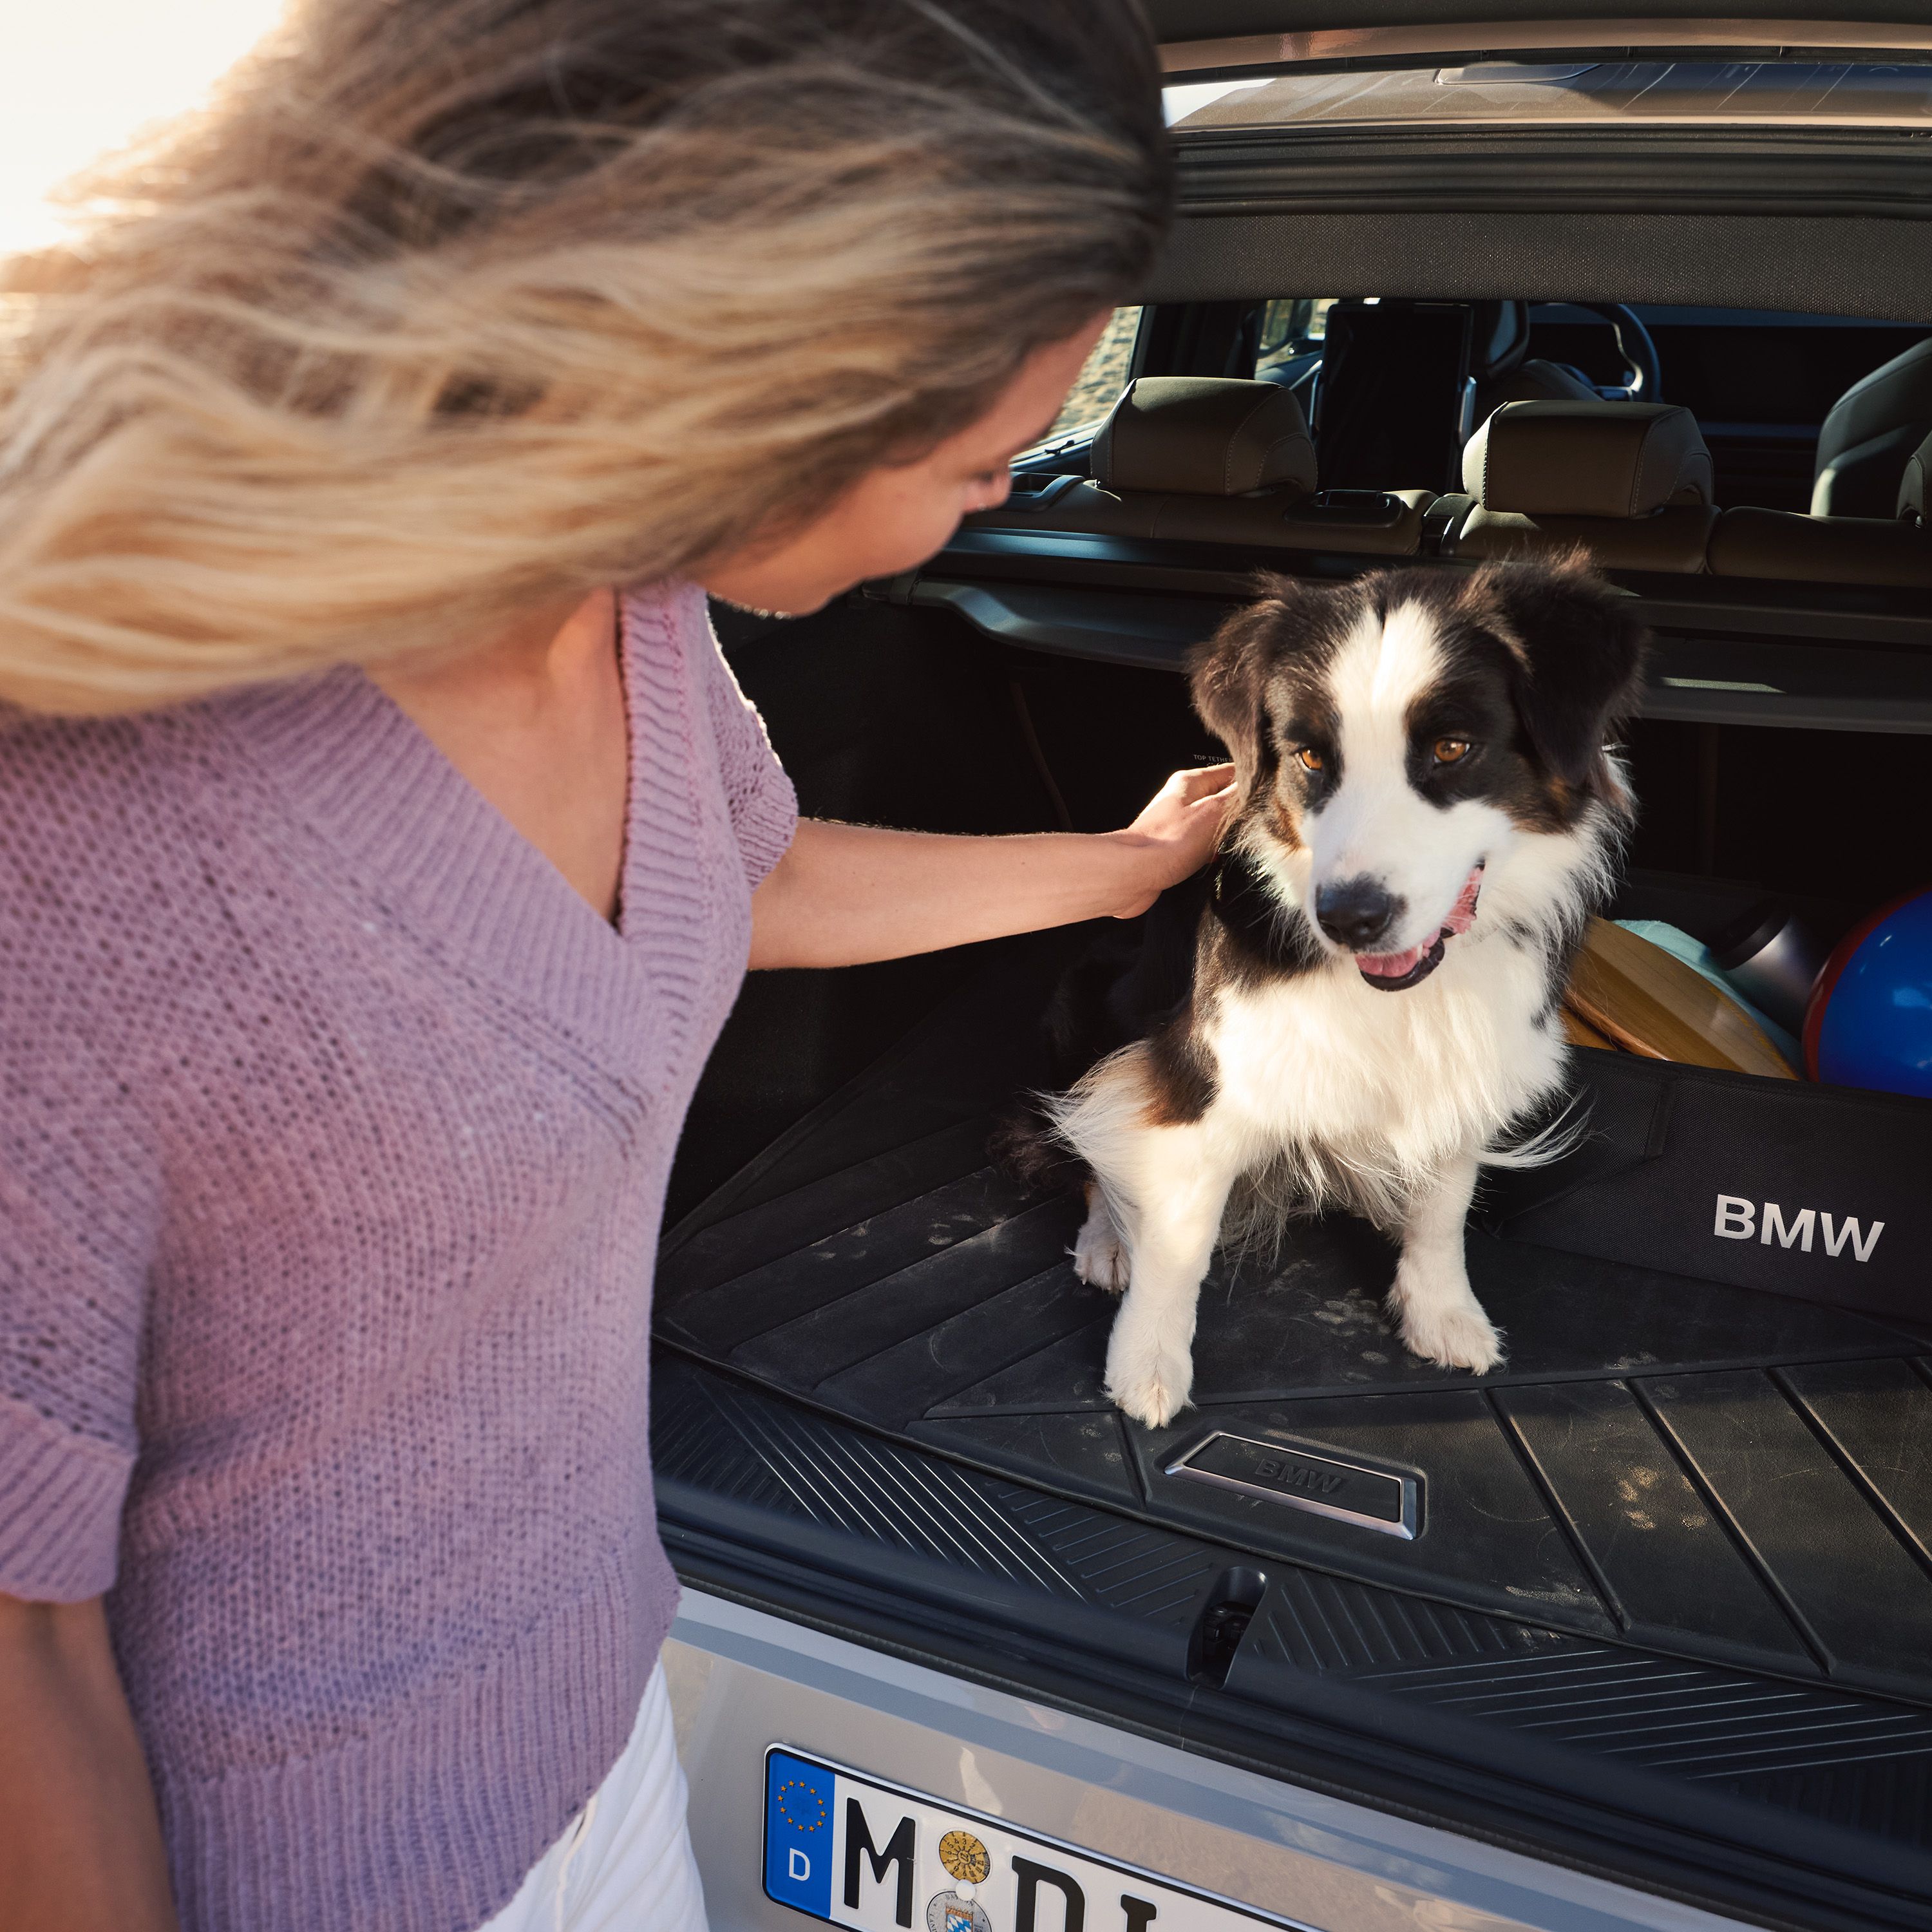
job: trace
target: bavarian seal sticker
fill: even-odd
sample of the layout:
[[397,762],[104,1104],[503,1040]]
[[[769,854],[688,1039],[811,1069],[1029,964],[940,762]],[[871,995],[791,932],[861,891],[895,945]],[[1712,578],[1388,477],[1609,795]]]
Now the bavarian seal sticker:
[[969,1883],[960,1891],[949,1891],[937,1894],[929,1902],[926,1913],[927,1932],[992,1932],[992,1923],[987,1914],[970,1895],[974,1888]]

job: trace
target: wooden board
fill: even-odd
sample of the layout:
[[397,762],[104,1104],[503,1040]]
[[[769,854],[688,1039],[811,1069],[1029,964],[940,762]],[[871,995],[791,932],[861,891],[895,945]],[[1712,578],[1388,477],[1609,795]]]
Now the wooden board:
[[1593,918],[1571,975],[1564,1004],[1585,1024],[1624,1050],[1658,1059],[1788,1079],[1797,1077],[1764,1032],[1738,1004],[1674,955],[1608,921]]
[[1616,1042],[1582,1018],[1567,1003],[1561,1008],[1561,1016],[1566,1040],[1570,1045],[1600,1050],[1618,1051]]

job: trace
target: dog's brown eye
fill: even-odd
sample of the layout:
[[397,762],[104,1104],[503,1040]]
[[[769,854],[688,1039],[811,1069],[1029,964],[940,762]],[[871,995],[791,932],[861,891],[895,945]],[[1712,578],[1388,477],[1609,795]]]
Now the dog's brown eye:
[[1460,762],[1467,756],[1472,748],[1469,742],[1454,737],[1442,737],[1434,742],[1433,754],[1437,764],[1453,764]]
[[1312,747],[1304,746],[1295,754],[1296,757],[1304,768],[1311,772],[1318,772],[1324,769],[1324,762],[1321,754]]

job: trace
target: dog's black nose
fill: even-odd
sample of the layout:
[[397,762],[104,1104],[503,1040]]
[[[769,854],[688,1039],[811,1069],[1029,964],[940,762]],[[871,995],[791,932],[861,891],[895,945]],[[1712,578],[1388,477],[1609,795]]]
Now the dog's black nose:
[[1398,920],[1405,910],[1404,902],[1375,879],[1363,875],[1322,886],[1316,893],[1316,910],[1318,923],[1331,940],[1357,953],[1368,952]]

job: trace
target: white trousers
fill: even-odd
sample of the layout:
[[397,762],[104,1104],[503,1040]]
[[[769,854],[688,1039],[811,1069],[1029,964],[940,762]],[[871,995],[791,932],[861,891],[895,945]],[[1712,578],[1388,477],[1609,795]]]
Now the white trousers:
[[511,1903],[478,1932],[709,1932],[700,1882],[686,1823],[687,1786],[676,1754],[672,1714],[662,1664],[652,1675],[631,1737],[615,1765],[585,1807],[529,1874]]

